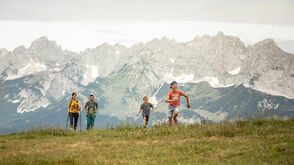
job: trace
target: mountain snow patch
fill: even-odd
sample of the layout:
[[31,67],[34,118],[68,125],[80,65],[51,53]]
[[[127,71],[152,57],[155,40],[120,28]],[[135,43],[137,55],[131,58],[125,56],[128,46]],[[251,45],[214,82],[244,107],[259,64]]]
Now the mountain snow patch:
[[167,81],[165,82],[171,82],[175,80],[176,81],[179,83],[184,83],[191,82],[194,78],[195,75],[192,73],[190,74],[184,74],[177,76],[176,77],[171,74],[166,75],[164,79]]
[[51,69],[51,71],[58,72],[59,72],[64,68],[55,68]]
[[94,81],[99,76],[98,67],[97,65],[86,65],[86,72],[84,74],[83,79],[81,83],[81,84],[85,86],[89,84],[89,83]]
[[239,67],[229,72],[229,74],[234,75],[235,75],[239,74],[241,67]]
[[275,90],[273,88],[272,90],[263,88],[261,87],[251,86],[250,84],[246,83],[242,85],[246,86],[245,87],[254,89],[255,90],[261,91],[261,92],[275,96],[283,96],[289,99],[294,99],[294,97],[283,93]]
[[22,77],[33,73],[47,70],[47,68],[45,64],[35,60],[32,58],[30,58],[30,60],[28,64],[23,68],[19,69],[16,75],[8,75],[7,79],[5,80],[12,80],[17,79]]
[[224,112],[220,110],[214,113],[207,110],[195,110],[195,112],[196,112],[202,117],[206,119],[211,120],[217,122],[224,121],[226,117],[229,114],[226,112]]
[[173,63],[175,62],[175,59],[171,58],[168,59]]
[[201,123],[201,119],[199,118],[185,118],[180,116],[179,118],[178,116],[178,120],[183,124],[196,124],[196,123],[200,124]]
[[21,113],[34,111],[40,108],[44,108],[48,106],[49,106],[49,102],[47,98],[37,95],[31,90],[29,89],[23,89],[18,95],[22,100],[20,104],[17,108],[17,113]]
[[274,110],[278,109],[279,105],[279,103],[275,103],[275,101],[265,98],[263,100],[259,101],[257,106],[260,111],[273,110]]
[[9,98],[9,94],[7,94],[4,96],[4,100],[5,99]]
[[21,101],[17,99],[12,101],[11,102],[15,104],[20,102]]
[[175,77],[175,80],[178,82],[182,83],[186,83],[192,81],[194,78],[194,74],[185,74]]
[[155,108],[157,106],[158,102],[155,96],[156,95],[152,96],[153,97],[149,98],[149,102],[153,104]]

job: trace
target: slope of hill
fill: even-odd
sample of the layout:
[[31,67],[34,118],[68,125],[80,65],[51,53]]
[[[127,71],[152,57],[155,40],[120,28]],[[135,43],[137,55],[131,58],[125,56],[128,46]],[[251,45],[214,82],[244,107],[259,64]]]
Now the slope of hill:
[[[179,89],[188,94],[191,102],[191,108],[187,110],[185,101],[183,97],[179,118],[179,122],[188,124],[195,123],[200,123],[203,119],[214,122],[226,121],[257,116],[273,116],[279,118],[285,118],[294,117],[294,100],[279,96],[272,96],[241,85],[221,88],[213,88],[208,82],[202,82],[198,83],[190,83],[180,84]],[[84,95],[88,95],[91,93],[98,97],[100,110],[98,112],[95,124],[97,128],[105,128],[112,125],[112,126],[124,121],[133,122],[137,123],[141,121],[142,117],[136,118],[135,116],[138,111],[138,103],[142,100],[141,95],[136,92],[136,88],[130,88],[128,78],[125,74],[120,73],[118,77],[103,79],[98,79],[99,85],[91,82],[83,92]],[[66,120],[67,100],[63,99],[37,111],[28,112],[20,114],[11,113],[12,106],[19,105],[9,102],[7,97],[2,106],[2,114],[0,117],[1,122],[0,129],[0,133],[17,132],[31,129],[33,127],[41,125],[60,125],[65,126]],[[153,99],[157,102],[156,113],[151,115],[149,125],[155,124],[159,122],[165,122],[167,119],[167,105],[164,100],[169,90],[169,84],[165,83],[156,91],[152,91],[157,93]],[[17,89],[10,82],[9,85],[3,84],[0,88],[4,95],[9,94],[18,93]],[[86,122],[84,111],[82,111],[82,124],[84,130]],[[118,115],[126,117],[123,119],[117,117]],[[22,86],[21,81],[14,81]],[[37,104],[42,101],[39,100],[35,102]],[[37,82],[32,86],[38,86]]]
[[45,129],[35,130],[24,133],[11,134],[0,136],[0,164],[88,164],[294,164],[294,120],[270,120],[258,119],[260,120],[238,121],[228,123],[200,125],[196,124],[183,126],[182,125],[170,127],[164,126],[156,126],[149,129],[144,129],[128,126],[123,126],[107,130],[94,130],[87,132],[71,132],[60,129]]

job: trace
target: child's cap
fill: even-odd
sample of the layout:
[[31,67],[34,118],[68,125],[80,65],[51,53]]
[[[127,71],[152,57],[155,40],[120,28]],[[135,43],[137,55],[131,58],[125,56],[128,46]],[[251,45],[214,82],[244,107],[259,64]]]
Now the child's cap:
[[170,87],[171,89],[173,85],[178,83],[176,81],[172,81]]

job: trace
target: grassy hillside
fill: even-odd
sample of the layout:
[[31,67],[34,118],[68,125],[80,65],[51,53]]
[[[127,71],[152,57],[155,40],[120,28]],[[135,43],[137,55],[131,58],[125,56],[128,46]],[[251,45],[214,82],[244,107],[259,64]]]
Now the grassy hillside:
[[95,130],[88,132],[71,132],[60,129],[49,129],[35,130],[24,133],[4,135],[0,137],[0,164],[294,164],[294,119],[285,121],[275,120],[264,120],[238,121],[231,123],[199,125],[177,126],[170,127],[164,126],[159,126],[148,129],[144,129],[127,126],[119,127],[115,129],[105,130]]

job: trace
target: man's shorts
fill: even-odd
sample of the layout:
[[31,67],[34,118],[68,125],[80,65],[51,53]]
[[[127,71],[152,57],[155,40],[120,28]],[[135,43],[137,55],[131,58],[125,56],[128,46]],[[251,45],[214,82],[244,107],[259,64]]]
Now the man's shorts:
[[142,114],[143,120],[146,116],[146,120],[148,123],[149,117],[149,116],[143,113]]
[[169,113],[168,111],[168,117],[173,117],[174,113],[175,112],[179,112],[180,109],[179,106],[174,107],[174,106],[169,105],[168,108]]

